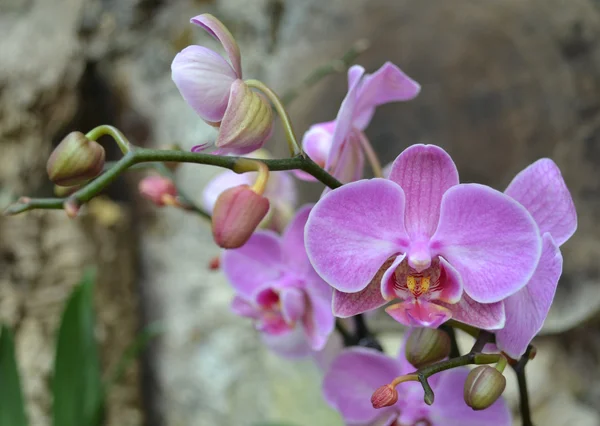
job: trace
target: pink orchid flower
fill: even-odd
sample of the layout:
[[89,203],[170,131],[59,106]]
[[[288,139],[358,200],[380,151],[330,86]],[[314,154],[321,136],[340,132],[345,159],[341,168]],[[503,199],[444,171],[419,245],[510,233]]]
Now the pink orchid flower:
[[543,237],[542,254],[534,274],[525,287],[505,300],[506,322],[504,329],[496,331],[496,346],[513,358],[517,358],[525,353],[528,345],[533,338],[541,329],[550,309],[562,270],[562,257],[559,247],[571,237],[577,228],[577,217],[574,204],[568,189],[556,164],[551,159],[542,159],[532,164],[517,175],[506,189],[505,193],[521,203],[531,214],[535,220]]
[[[348,70],[348,92],[334,121],[316,124],[310,127],[303,137],[303,148],[310,158],[343,183],[347,183],[361,178],[364,164],[364,146],[370,143],[363,132],[369,124],[377,106],[392,102],[410,100],[416,97],[420,91],[420,86],[406,75],[394,64],[387,62],[373,74],[365,74],[365,69],[357,64]],[[315,181],[314,177],[300,171],[295,174],[302,180]]]
[[[206,123],[219,128],[219,133],[214,144],[218,149],[219,154],[232,153],[243,154],[256,150],[269,138],[272,128],[272,112],[270,104],[259,94],[251,90],[242,80],[242,74],[240,50],[231,33],[220,21],[210,14],[202,14],[191,19],[191,23],[200,26],[221,43],[229,59],[229,62],[219,54],[205,47],[194,45],[187,47],[177,54],[172,63],[172,78],[184,99]],[[197,151],[209,148],[213,144],[204,144],[193,148]]]
[[271,231],[258,231],[240,249],[226,250],[222,257],[223,271],[237,293],[232,304],[232,311],[241,316],[253,319],[258,330],[262,332],[264,341],[274,350],[282,355],[291,357],[307,355],[312,350],[317,351],[323,349],[335,325],[335,320],[331,311],[331,289],[316,273],[308,260],[304,247],[304,229],[311,207],[307,206],[300,209],[281,236]]
[[394,405],[379,409],[372,408],[371,396],[375,390],[401,375],[411,373],[417,370],[406,360],[403,349],[396,360],[373,349],[361,348],[353,348],[343,351],[333,362],[324,379],[323,386],[324,397],[328,404],[341,414],[346,424],[356,426],[398,426],[402,425],[457,426],[509,426],[511,422],[510,410],[502,397],[486,410],[474,411],[463,400],[463,389],[469,370],[465,367],[445,371],[430,377],[429,382],[435,394],[435,402],[430,407],[424,403],[422,386],[417,382],[403,382],[396,388],[398,392],[398,400]]
[[435,145],[413,145],[400,154],[394,162],[388,179],[363,180],[345,185],[325,195],[312,210],[306,228],[306,247],[308,255],[317,273],[334,288],[333,307],[335,316],[345,317],[375,309],[394,299],[401,301],[389,307],[385,311],[399,322],[409,326],[436,327],[451,318],[478,327],[492,330],[504,327],[505,315],[502,300],[524,287],[532,276],[541,254],[541,239],[535,221],[523,206],[507,195],[486,186],[475,184],[459,184],[458,173],[450,155]]

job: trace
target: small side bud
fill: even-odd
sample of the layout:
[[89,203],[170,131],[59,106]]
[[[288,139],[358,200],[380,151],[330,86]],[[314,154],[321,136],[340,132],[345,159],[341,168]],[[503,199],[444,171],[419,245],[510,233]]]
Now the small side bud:
[[491,406],[502,394],[506,386],[506,380],[502,373],[490,366],[486,365],[477,367],[470,372],[465,383],[464,390],[464,401],[474,410],[482,410]]
[[138,189],[140,194],[145,198],[151,201],[158,206],[173,205],[177,205],[176,196],[177,198],[177,190],[175,185],[171,179],[156,175],[146,177],[139,182]]
[[398,400],[398,393],[394,386],[387,384],[377,389],[373,394],[371,398],[371,401],[373,408],[378,409],[391,406],[395,404]]
[[77,200],[73,198],[69,198],[64,202],[63,207],[66,213],[69,218],[75,218],[79,213],[81,205],[80,204]]
[[216,201],[213,209],[212,224],[212,231],[215,242],[221,247],[227,249],[239,248],[246,243],[252,234],[269,211],[269,202],[267,198],[255,192],[245,184],[228,189],[221,193]]
[[450,337],[443,330],[428,328],[418,328],[412,330],[406,342],[405,353],[407,359],[415,368],[421,368],[425,366],[441,360],[449,356],[451,345]]
[[83,183],[98,176],[102,172],[105,161],[105,151],[103,147],[95,141],[88,139],[85,135],[80,132],[70,132],[59,144],[54,150],[47,161],[47,172],[51,181],[60,186],[71,186]]

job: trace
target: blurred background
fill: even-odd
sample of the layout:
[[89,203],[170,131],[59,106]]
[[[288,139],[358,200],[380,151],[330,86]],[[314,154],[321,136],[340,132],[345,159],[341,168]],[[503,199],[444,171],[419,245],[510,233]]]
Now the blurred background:
[[[280,93],[298,85],[313,69],[343,55],[357,39],[367,38],[372,46],[356,60],[371,72],[390,59],[422,85],[421,95],[414,101],[380,107],[367,132],[385,164],[405,147],[418,142],[439,144],[452,154],[464,181],[478,181],[503,190],[517,172],[539,157],[550,157],[559,165],[577,206],[580,229],[563,248],[565,268],[554,306],[538,344],[538,356],[528,367],[534,416],[537,426],[600,425],[600,223],[600,5],[597,0],[409,1],[405,0],[0,0],[0,208],[19,195],[51,196],[52,188],[46,177],[45,162],[54,145],[71,130],[87,131],[100,124],[117,125],[135,144],[158,147],[178,143],[185,149],[211,139],[215,133],[185,104],[170,77],[170,63],[177,52],[191,43],[220,47],[202,31],[189,24],[190,17],[209,11],[223,21],[234,34],[242,50],[245,77],[261,79]],[[296,426],[336,426],[342,422],[320,399],[320,371],[309,361],[293,363],[279,359],[262,346],[249,323],[229,313],[231,290],[220,273],[207,267],[217,253],[207,222],[180,210],[153,208],[136,194],[138,174],[122,177],[76,221],[59,211],[35,211],[15,217],[0,217],[0,320],[14,328],[17,356],[30,425],[51,425],[51,382],[56,331],[66,299],[88,265],[98,267],[95,295],[96,337],[101,345],[101,364],[106,370],[119,362],[123,352],[145,325],[159,320],[163,331],[108,395],[106,425],[136,426],[257,425],[266,421],[283,421]],[[330,76],[300,95],[289,110],[299,135],[312,123],[333,120],[347,88],[343,73]],[[179,184],[198,201],[204,183],[219,170],[185,164],[176,171]],[[386,342],[397,344],[397,330],[384,321],[373,321]],[[269,143],[274,153],[286,153],[280,132]],[[318,184],[302,188],[307,200],[321,192]],[[109,158],[118,159],[117,148],[107,143]],[[515,407],[516,391],[509,385],[508,396]]]

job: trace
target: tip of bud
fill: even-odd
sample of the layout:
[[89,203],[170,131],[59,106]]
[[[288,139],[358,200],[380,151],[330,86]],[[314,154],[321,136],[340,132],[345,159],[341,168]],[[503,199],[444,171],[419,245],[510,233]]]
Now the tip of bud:
[[63,205],[64,209],[66,213],[69,218],[74,218],[78,215],[81,206],[77,200],[70,198],[65,201]]
[[216,256],[210,260],[209,265],[209,269],[213,271],[221,269],[220,268],[220,256]]
[[506,380],[502,373],[490,366],[480,366],[470,371],[464,386],[464,399],[468,406],[476,410],[482,410],[491,406],[502,394],[506,386]]
[[450,338],[447,333],[439,329],[425,328],[418,328],[411,331],[406,341],[405,351],[405,355],[408,361],[416,368],[420,368],[443,359],[450,355],[451,343]]
[[398,400],[398,393],[394,386],[390,384],[382,386],[375,391],[371,397],[371,401],[373,408],[378,409],[394,405]]
[[220,194],[213,208],[212,223],[213,236],[216,243],[221,247],[227,249],[231,249],[238,248],[245,244],[267,214],[269,209],[269,203],[268,199],[261,195],[254,192],[251,188],[246,185],[242,185],[228,189]]
[[156,175],[152,175],[146,177],[139,182],[138,189],[139,193],[145,198],[151,201],[158,206],[173,205],[177,205],[177,190],[172,180],[162,176]]
[[48,175],[51,181],[60,186],[71,186],[80,184],[96,177],[102,172],[105,161],[105,151],[103,147],[95,141],[88,139],[85,135],[80,132],[71,132],[64,138],[54,150],[48,159],[46,167]]

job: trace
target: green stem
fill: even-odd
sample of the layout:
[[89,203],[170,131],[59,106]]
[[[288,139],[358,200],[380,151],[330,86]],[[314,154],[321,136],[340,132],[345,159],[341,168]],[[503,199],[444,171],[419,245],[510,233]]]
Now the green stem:
[[[188,152],[176,150],[159,150],[138,148],[129,152],[110,169],[67,198],[56,198],[36,199],[23,197],[5,210],[4,214],[12,215],[35,209],[62,209],[64,203],[67,199],[82,204],[95,197],[121,174],[132,166],[142,163],[179,162],[211,165],[234,170],[239,159],[245,157],[232,157]],[[309,158],[300,156],[287,159],[261,160],[272,171],[290,170],[299,169],[308,173],[330,188],[334,189],[341,186],[340,182],[320,167]]]
[[302,150],[297,140],[291,121],[283,104],[275,92],[270,89],[267,85],[258,80],[251,79],[245,81],[248,87],[258,89],[267,96],[272,103],[282,122],[291,156],[304,155]]
[[501,354],[492,354],[470,353],[465,355],[436,363],[423,368],[411,374],[416,374],[424,390],[425,394],[424,400],[429,405],[433,404],[434,400],[434,394],[427,380],[431,376],[440,372],[458,367],[473,364],[479,365],[484,364],[490,364],[498,362],[502,356]]
[[102,125],[93,129],[86,134],[87,138],[95,141],[102,136],[107,135],[111,136],[115,141],[124,155],[128,154],[132,146],[126,137],[116,128],[112,126],[108,125]]
[[527,382],[525,372],[525,368],[530,358],[530,354],[533,348],[530,344],[525,353],[513,367],[517,377],[519,390],[520,412],[523,426],[534,426],[533,421],[531,416],[531,412],[528,394]]

